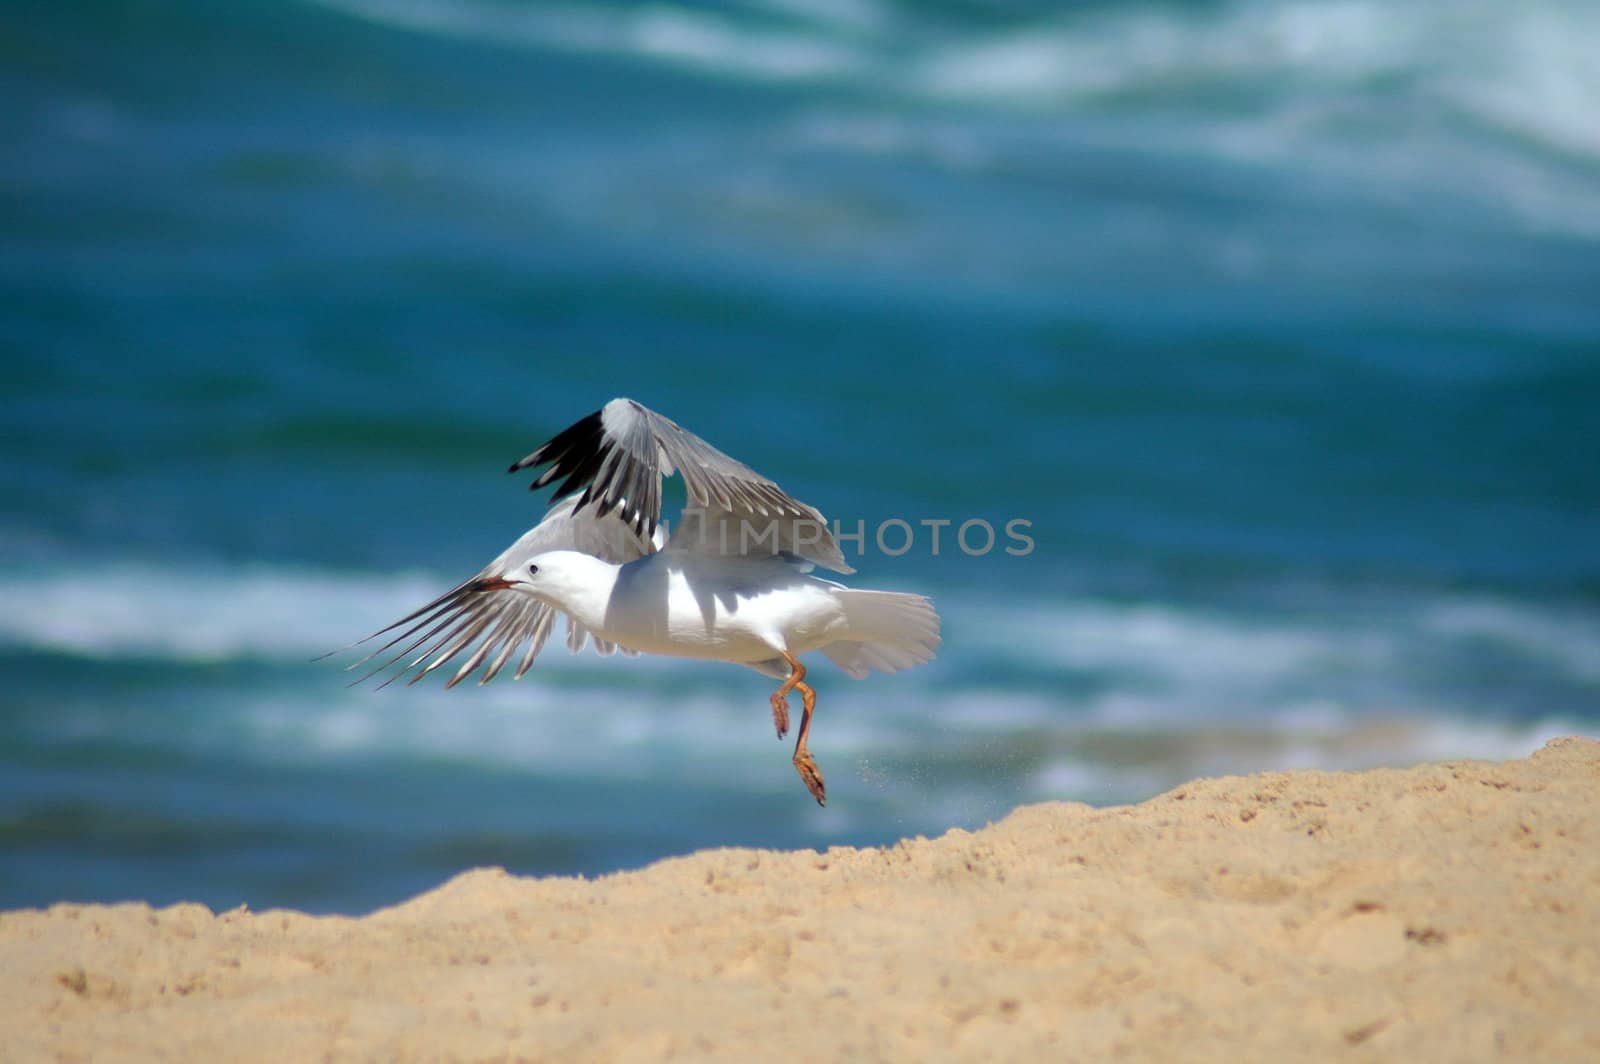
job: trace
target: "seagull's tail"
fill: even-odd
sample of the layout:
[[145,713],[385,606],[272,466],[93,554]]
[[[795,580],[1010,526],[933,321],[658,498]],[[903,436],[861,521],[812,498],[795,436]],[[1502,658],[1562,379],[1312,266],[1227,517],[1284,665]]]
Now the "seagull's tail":
[[844,639],[822,648],[831,661],[853,678],[864,678],[870,669],[890,672],[926,663],[933,658],[940,644],[940,619],[931,601],[921,595],[867,590],[841,589],[835,592],[844,605],[848,622],[848,634]]

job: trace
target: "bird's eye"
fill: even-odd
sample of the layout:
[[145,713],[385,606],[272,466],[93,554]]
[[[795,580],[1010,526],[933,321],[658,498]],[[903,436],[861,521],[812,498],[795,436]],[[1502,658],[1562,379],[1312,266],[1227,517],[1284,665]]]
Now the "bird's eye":
[[531,575],[537,574],[540,568],[535,564],[529,564],[528,570]]

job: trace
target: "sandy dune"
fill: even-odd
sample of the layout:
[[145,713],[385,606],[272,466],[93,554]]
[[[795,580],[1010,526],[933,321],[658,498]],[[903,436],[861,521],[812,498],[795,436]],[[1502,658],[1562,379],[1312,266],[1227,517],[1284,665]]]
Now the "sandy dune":
[[515,878],[495,869],[469,872],[406,904],[359,919],[174,907],[66,905],[0,915],[0,1060],[585,1059],[1192,1059],[1600,1060],[1600,742],[1568,738],[1513,763],[1460,762],[1350,774],[1294,772],[1199,781],[1137,806],[1097,810],[1067,803],[1026,807],[987,829],[875,850],[705,852],[597,880]]

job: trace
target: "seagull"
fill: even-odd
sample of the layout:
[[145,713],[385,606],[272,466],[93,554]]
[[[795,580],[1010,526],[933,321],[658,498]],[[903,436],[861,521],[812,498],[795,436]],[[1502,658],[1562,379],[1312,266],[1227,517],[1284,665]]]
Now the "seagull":
[[[817,696],[799,656],[818,649],[850,677],[861,680],[872,669],[889,672],[930,662],[940,645],[940,619],[930,600],[922,595],[852,588],[811,574],[817,566],[842,574],[853,573],[821,513],[673,421],[628,398],[615,398],[510,466],[510,472],[546,467],[529,486],[534,491],[560,480],[545,517],[472,578],[353,646],[390,637],[349,670],[381,658],[356,684],[399,665],[383,685],[406,676],[411,685],[465,654],[445,686],[453,687],[482,668],[479,685],[490,681],[520,652],[513,677],[521,679],[543,649],[559,613],[567,619],[567,646],[575,654],[590,640],[598,654],[655,654],[735,662],[782,681],[769,699],[778,739],[789,732],[788,694],[799,692],[802,711],[792,763],[819,806],[827,801],[823,776],[807,746]],[[661,478],[677,474],[683,481],[687,502],[669,536],[661,515]]]

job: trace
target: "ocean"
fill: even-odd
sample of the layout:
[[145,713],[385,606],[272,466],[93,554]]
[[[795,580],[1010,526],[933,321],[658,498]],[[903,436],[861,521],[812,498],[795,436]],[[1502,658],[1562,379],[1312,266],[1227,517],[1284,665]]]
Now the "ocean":
[[[1136,802],[1198,775],[1522,756],[1558,734],[1600,735],[1600,462],[1600,7],[1582,0],[965,2],[749,0],[699,4],[482,0],[21,0],[0,10],[0,509],[0,908],[123,899],[366,913],[485,863],[523,874],[602,874],[705,847],[869,845],[984,824],[1024,802]],[[771,731],[767,679],[734,665],[569,654],[555,641],[521,682],[377,689],[316,658],[385,625],[481,567],[544,510],[507,464],[617,394],[670,415],[839,521],[858,586],[926,592],[944,614],[944,648],[930,667],[854,682],[818,658],[812,749],[829,781],[829,807],[813,805]]]

